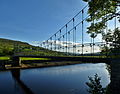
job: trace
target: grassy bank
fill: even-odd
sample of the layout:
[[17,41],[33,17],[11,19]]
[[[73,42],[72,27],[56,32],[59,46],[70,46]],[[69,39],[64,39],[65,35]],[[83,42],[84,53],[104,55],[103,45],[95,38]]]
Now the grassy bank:
[[10,60],[10,57],[8,56],[2,56],[1,58],[0,56],[0,60]]
[[[51,58],[38,58],[26,57],[20,57],[20,60],[24,61],[31,60],[31,61],[38,60],[51,60]],[[106,58],[106,56],[67,56],[70,57],[88,57],[91,58],[89,57],[94,58]],[[10,60],[10,56],[2,56],[1,55],[0,60]],[[120,57],[120,56],[115,56],[117,57],[111,56],[112,58],[116,58]],[[59,56],[62,57],[67,57],[65,56]]]
[[30,60],[52,60],[49,58],[30,58],[24,57],[20,57],[20,60],[25,60],[23,61]]
[[[20,60],[52,60],[49,58],[32,58],[24,57],[20,57]],[[0,56],[0,60],[10,60],[10,56],[2,56],[1,58]]]
[[[85,57],[88,58],[86,57],[91,58],[89,57],[94,58],[120,58],[120,55],[115,55],[117,56],[107,56],[109,57],[105,56],[59,56],[62,57]],[[25,57],[20,57],[20,60],[25,61],[29,60],[33,61],[34,60],[51,60],[51,58],[39,58]],[[10,60],[10,56],[2,56],[1,55],[0,60]]]

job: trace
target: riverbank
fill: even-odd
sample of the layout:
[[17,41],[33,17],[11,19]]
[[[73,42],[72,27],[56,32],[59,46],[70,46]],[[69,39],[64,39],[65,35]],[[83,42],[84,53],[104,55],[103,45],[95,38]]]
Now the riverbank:
[[37,68],[51,67],[58,66],[62,66],[69,65],[80,64],[84,62],[76,61],[72,62],[74,61],[63,61],[61,62],[46,62],[36,63],[38,62],[34,63],[22,63],[21,66],[14,67],[10,66],[5,66],[7,67],[3,70],[7,70],[20,69],[24,69]]
[[22,69],[37,68],[49,67],[58,66],[71,65],[75,64],[88,63],[99,63],[104,62],[108,62],[110,61],[105,58],[99,58],[95,57],[97,58],[93,57],[95,58],[91,57],[83,57],[85,58],[79,57],[54,57],[53,59],[53,56],[51,60],[51,58],[34,58],[20,57],[20,65],[14,66],[15,62],[13,62],[13,61],[9,59],[10,60],[0,60],[0,65],[1,69],[0,70],[7,70],[18,69]]

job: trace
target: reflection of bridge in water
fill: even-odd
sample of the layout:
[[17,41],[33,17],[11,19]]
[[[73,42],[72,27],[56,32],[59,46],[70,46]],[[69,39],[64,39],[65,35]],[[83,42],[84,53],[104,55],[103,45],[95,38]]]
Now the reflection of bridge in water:
[[[110,72],[109,70],[110,74],[110,81],[111,79],[109,86],[108,84],[108,89],[106,89],[110,92],[112,93],[110,94],[120,94],[120,64],[119,59],[118,61],[114,61],[109,64],[111,66],[109,68]],[[25,94],[34,94],[30,88],[28,88],[30,87],[26,85],[22,80],[23,79],[20,79],[21,74],[20,69],[15,69],[17,70],[11,70],[11,73],[12,75],[15,80],[15,82],[16,80],[18,84],[16,85],[19,85],[21,87]],[[117,64],[114,64],[115,63]]]
[[34,94],[28,86],[24,84],[24,82],[20,79],[20,75],[21,75],[20,69],[15,69],[17,70],[11,70],[11,73],[14,79],[18,84],[25,94]]

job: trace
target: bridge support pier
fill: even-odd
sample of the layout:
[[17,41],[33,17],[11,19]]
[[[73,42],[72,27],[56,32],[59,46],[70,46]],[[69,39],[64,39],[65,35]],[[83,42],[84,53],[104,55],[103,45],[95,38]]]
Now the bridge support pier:
[[0,67],[0,69],[4,69],[2,70],[6,69],[5,66],[5,62],[4,61],[0,61],[1,62]]
[[21,66],[21,61],[19,57],[12,57],[12,62],[13,62],[12,66],[15,67]]
[[110,88],[112,91],[111,90],[112,93],[110,94],[120,94],[120,59],[115,59],[117,60],[112,60],[111,65],[111,79]]

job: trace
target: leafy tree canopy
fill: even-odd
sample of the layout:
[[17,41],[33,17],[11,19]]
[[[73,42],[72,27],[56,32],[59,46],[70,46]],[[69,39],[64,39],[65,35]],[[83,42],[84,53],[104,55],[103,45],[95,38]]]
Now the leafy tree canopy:
[[119,5],[120,7],[120,0],[84,0],[82,1],[88,2],[89,7],[88,10],[88,14],[90,15],[88,19],[86,20],[89,22],[91,22],[91,24],[88,28],[88,32],[86,33],[90,33],[94,32],[98,34],[98,33],[102,33],[103,29],[105,29],[106,25],[106,23],[108,20],[112,20],[115,16],[116,17],[120,20],[120,14],[118,11],[118,13],[116,12]]
[[117,28],[113,31],[109,30],[109,32],[108,33],[104,35],[103,39],[107,42],[109,42],[113,43],[112,47],[113,45],[113,48],[120,48],[120,29],[118,28]]

